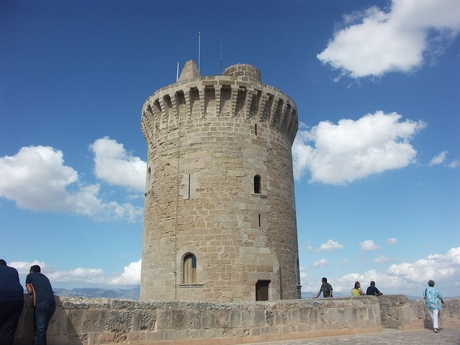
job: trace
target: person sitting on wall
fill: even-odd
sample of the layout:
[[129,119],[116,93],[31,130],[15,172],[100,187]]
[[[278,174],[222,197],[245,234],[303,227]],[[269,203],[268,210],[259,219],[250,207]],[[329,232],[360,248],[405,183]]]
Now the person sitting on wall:
[[380,292],[378,288],[375,287],[375,281],[371,281],[369,286],[366,291],[366,295],[370,295],[379,296],[384,294]]
[[441,310],[444,303],[442,296],[438,290],[434,288],[435,284],[434,280],[428,280],[428,288],[425,289],[423,297],[427,306],[429,314],[433,322],[433,331],[437,334],[439,331],[438,320],[438,316],[439,310]]
[[323,277],[321,281],[322,281],[322,284],[316,297],[312,297],[317,299],[322,292],[324,298],[329,297],[333,297],[332,294],[333,294],[333,290],[332,286],[328,283],[327,282],[327,278]]
[[356,283],[355,281],[354,287],[351,292],[352,294],[352,296],[358,296],[365,295],[365,293],[361,290],[360,286],[360,282],[358,280]]

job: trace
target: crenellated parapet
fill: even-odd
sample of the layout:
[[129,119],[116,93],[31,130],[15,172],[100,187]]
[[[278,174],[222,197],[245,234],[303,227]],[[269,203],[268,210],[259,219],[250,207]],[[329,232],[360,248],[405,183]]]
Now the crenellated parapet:
[[157,91],[147,99],[143,106],[141,123],[144,134],[147,137],[163,129],[177,124],[213,118],[242,118],[259,122],[265,122],[273,129],[285,135],[291,145],[296,134],[298,126],[298,116],[295,102],[283,92],[260,81],[260,71],[253,66],[245,64],[239,64],[228,67],[222,75],[201,77],[194,61],[188,61],[178,81]]

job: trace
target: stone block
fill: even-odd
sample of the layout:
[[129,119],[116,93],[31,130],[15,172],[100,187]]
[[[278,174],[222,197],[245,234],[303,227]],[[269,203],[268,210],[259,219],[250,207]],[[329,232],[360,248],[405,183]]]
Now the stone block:
[[106,329],[112,332],[116,332],[124,334],[131,330],[133,321],[132,312],[128,311],[118,311],[110,310],[106,318]]
[[98,309],[95,310],[91,309],[83,313],[82,328],[86,333],[97,332],[102,329],[104,329],[105,325],[107,321],[108,310]]
[[138,310],[134,312],[133,313],[133,331],[154,331],[155,329],[156,322],[157,316],[156,310],[149,311],[147,310]]

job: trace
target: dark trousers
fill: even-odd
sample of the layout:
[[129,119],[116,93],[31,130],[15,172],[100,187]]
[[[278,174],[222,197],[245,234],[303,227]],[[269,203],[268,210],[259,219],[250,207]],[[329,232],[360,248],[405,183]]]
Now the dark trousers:
[[19,297],[9,297],[0,299],[0,328],[1,332],[0,341],[0,345],[12,345],[14,342],[14,335],[18,325],[19,319],[23,309],[24,305],[24,300],[23,296]]
[[48,301],[44,301],[37,304],[34,309],[35,334],[33,345],[46,345],[46,332],[48,328],[49,323],[51,319],[54,314],[56,306],[54,302]]

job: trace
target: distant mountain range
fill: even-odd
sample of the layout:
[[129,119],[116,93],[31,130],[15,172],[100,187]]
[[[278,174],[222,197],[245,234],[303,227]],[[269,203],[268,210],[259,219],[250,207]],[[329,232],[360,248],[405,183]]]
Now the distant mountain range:
[[54,295],[61,297],[72,297],[103,298],[129,299],[135,300],[139,300],[140,296],[140,286],[130,289],[113,289],[91,288],[75,288],[71,290],[60,288],[54,288]]
[[[91,288],[75,288],[71,290],[60,288],[54,289],[55,296],[66,297],[76,297],[99,298],[108,298],[125,299],[140,300],[140,286],[130,289],[113,289]],[[316,296],[318,292],[301,292],[301,299],[310,299]],[[348,297],[351,295],[348,293],[335,292],[333,297]],[[421,299],[421,297],[417,296],[405,295],[409,299]]]

